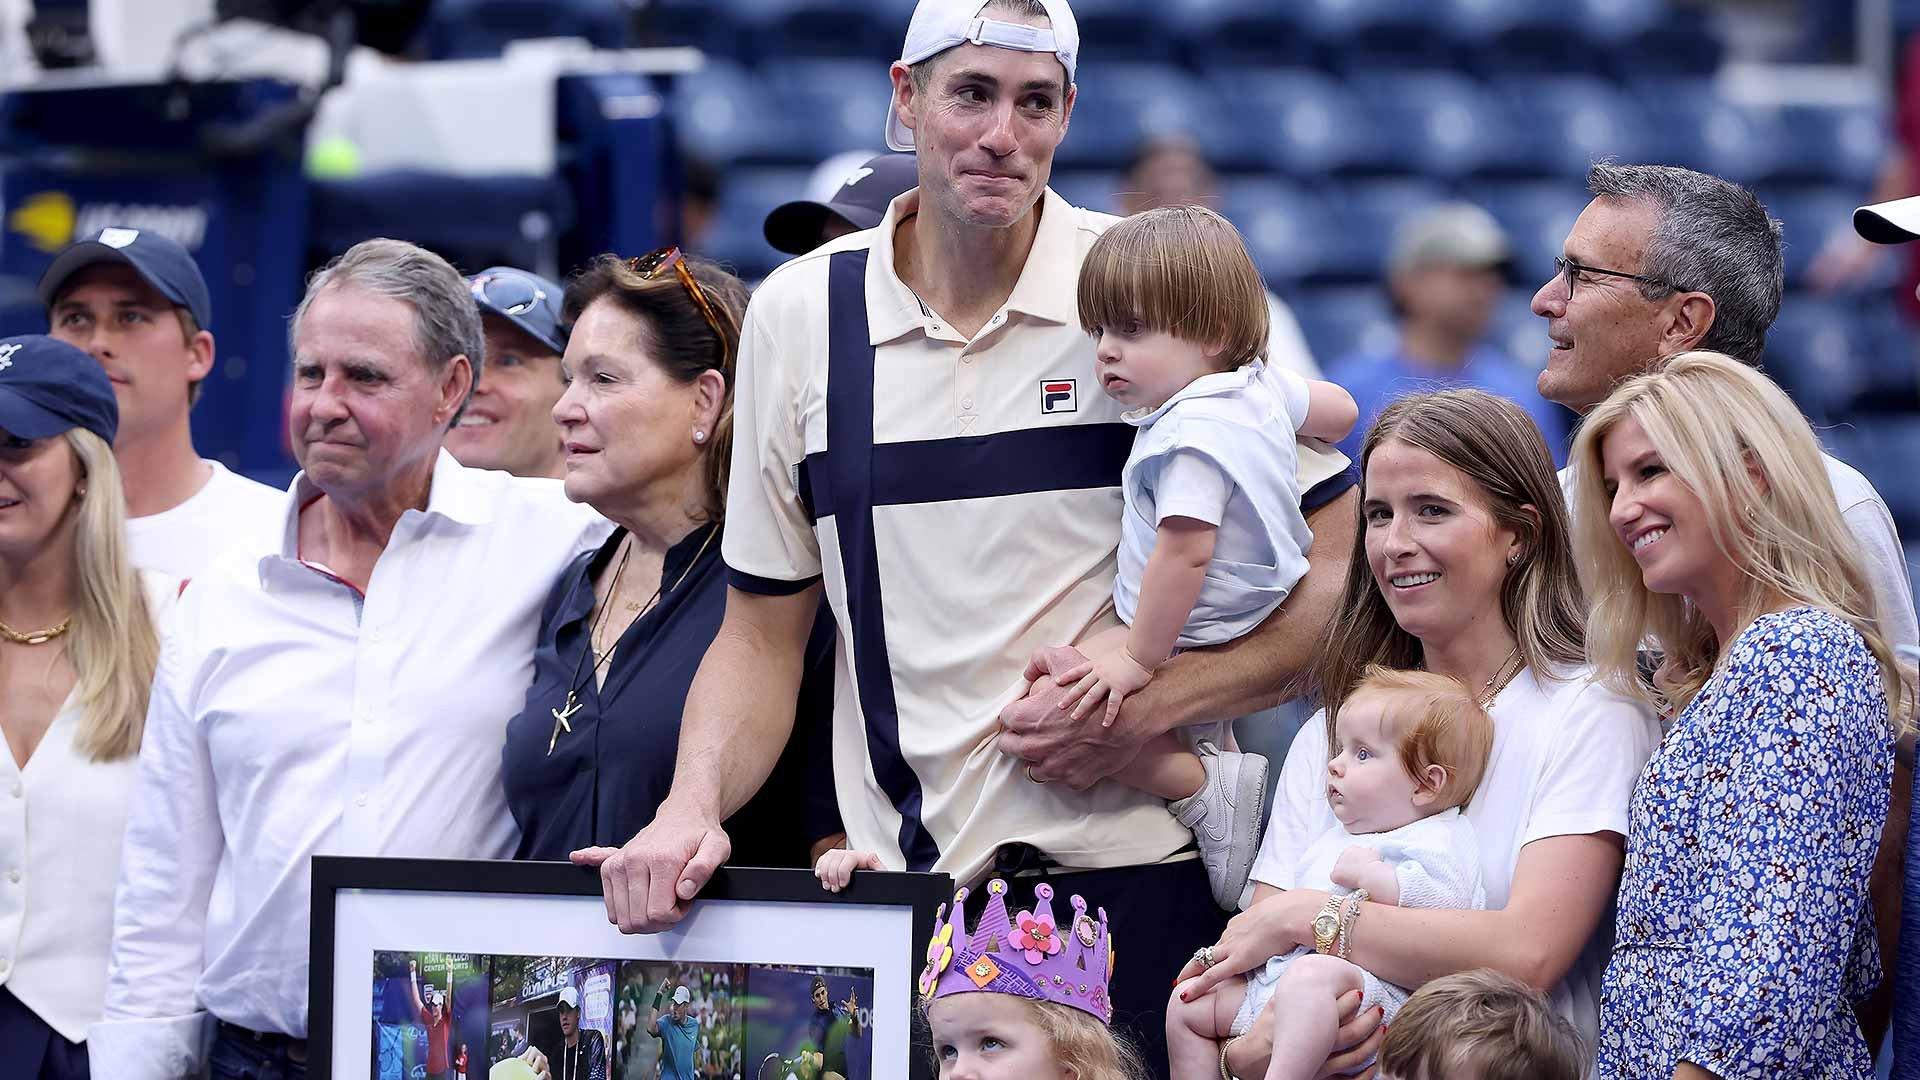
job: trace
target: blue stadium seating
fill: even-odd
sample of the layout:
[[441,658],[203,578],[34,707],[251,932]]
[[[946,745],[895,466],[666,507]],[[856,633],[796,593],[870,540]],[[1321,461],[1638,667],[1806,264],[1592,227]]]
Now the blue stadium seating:
[[1898,528],[1911,537],[1920,529],[1920,470],[1913,465],[1920,460],[1920,416],[1907,414],[1890,416],[1859,416],[1846,426],[1822,433],[1836,448],[1834,452],[1863,473],[1885,500]]
[[759,107],[772,118],[771,130],[762,135],[761,147],[782,160],[812,163],[843,151],[870,150],[877,153],[885,148],[885,128],[892,91],[884,65],[866,59],[816,59],[778,62],[761,66],[769,96]]
[[509,42],[524,38],[583,37],[599,48],[626,48],[631,7],[622,0],[436,0],[422,29],[422,45],[427,56],[436,59],[464,59],[499,56]]
[[1866,353],[1867,341],[1861,325],[1847,305],[1827,298],[1789,294],[1768,334],[1764,368],[1795,400],[1801,410],[1817,423],[1831,422],[1844,415],[1866,389],[1871,379]]
[[1484,194],[1484,204],[1506,230],[1512,248],[1514,281],[1531,292],[1555,274],[1553,259],[1561,253],[1569,229],[1591,199],[1582,183],[1568,179],[1488,185],[1476,189],[1476,195]]
[[1167,7],[1171,28],[1187,42],[1187,62],[1197,71],[1211,71],[1221,67],[1265,65],[1278,66],[1305,66],[1317,61],[1316,45],[1296,5],[1265,0],[1171,0]]
[[1336,214],[1326,230],[1325,245],[1328,254],[1321,275],[1368,283],[1382,279],[1397,230],[1410,218],[1448,199],[1446,191],[1427,179],[1408,179],[1343,182],[1327,194]]
[[716,260],[732,266],[743,280],[756,281],[790,256],[773,249],[765,240],[763,230],[766,214],[781,203],[803,198],[810,170],[802,168],[744,168],[729,175],[722,191],[709,234],[700,241],[702,251]]
[[1122,173],[1111,171],[1065,170],[1056,169],[1050,179],[1049,186],[1074,206],[1109,213],[1119,213],[1116,203],[1116,195],[1126,184]]
[[1694,168],[1744,184],[1754,184],[1792,168],[1790,142],[1777,111],[1732,105],[1718,95],[1710,78],[1697,76],[1649,76],[1636,79],[1629,87],[1648,115],[1650,130],[1664,137],[1657,156],[1662,161]]
[[1535,129],[1545,153],[1544,164],[1551,173],[1572,177],[1584,176],[1592,162],[1609,157],[1628,162],[1658,159],[1659,147],[1651,135],[1652,125],[1638,105],[1610,81],[1590,76],[1517,75],[1498,78],[1494,84],[1522,122]]
[[1795,176],[1843,184],[1864,192],[1872,186],[1886,152],[1887,124],[1883,111],[1871,106],[1795,106],[1778,111],[1790,142],[1790,157],[1797,167]]
[[674,88],[670,107],[681,146],[691,155],[720,167],[756,155],[770,138],[768,116],[770,95],[761,81],[747,70],[726,60],[711,60],[699,70],[681,77]]
[[745,33],[751,53],[764,62],[785,58],[858,58],[866,61],[882,79],[886,62],[897,57],[913,5],[890,0],[731,0],[732,15]]
[[1216,140],[1205,132],[1218,121],[1220,109],[1206,86],[1173,65],[1105,63],[1087,68],[1080,76],[1070,132],[1057,153],[1057,161],[1070,167],[1113,167],[1125,165],[1143,140],[1158,135],[1184,134],[1208,142]]
[[1860,202],[1858,189],[1817,186],[1765,187],[1757,191],[1769,212],[1783,223],[1785,268],[1788,285],[1793,287],[1804,283],[1811,264],[1834,229],[1847,227],[1854,209]]
[[1298,0],[1308,30],[1317,40],[1323,53],[1342,69],[1350,71],[1400,67],[1433,67],[1445,65],[1451,58],[1451,42],[1447,31],[1445,6],[1430,0]]
[[1390,348],[1396,340],[1396,330],[1389,302],[1383,289],[1376,286],[1353,286],[1282,293],[1299,322],[1315,358],[1324,367],[1356,352]]
[[1526,287],[1509,289],[1503,294],[1486,335],[1488,343],[1514,358],[1516,362],[1535,370],[1545,365],[1550,345],[1546,330],[1546,320],[1531,311],[1532,299],[1537,287],[1536,283]]
[[640,13],[637,32],[639,43],[647,45],[682,45],[700,48],[711,58],[749,60],[750,35],[735,22],[732,5],[711,0],[652,0]]
[[1083,55],[1095,58],[1098,64],[1121,62],[1177,62],[1182,58],[1183,42],[1180,16],[1163,3],[1142,4],[1135,0],[1074,0],[1073,10],[1081,35]]
[[1217,71],[1210,82],[1228,114],[1211,149],[1222,164],[1251,166],[1303,178],[1386,171],[1391,157],[1388,134],[1348,86],[1324,73],[1302,68],[1230,68]]
[[1587,39],[1580,19],[1571,18],[1566,4],[1543,4],[1533,0],[1441,0],[1449,32],[1459,61],[1488,76],[1521,72],[1544,73],[1580,73],[1598,71],[1602,65],[1600,54]]
[[1269,287],[1276,288],[1299,281],[1323,279],[1331,273],[1336,276],[1341,253],[1331,248],[1327,239],[1333,210],[1320,195],[1288,182],[1265,178],[1228,179],[1223,185],[1222,213],[1241,230],[1253,257]]
[[1477,174],[1525,174],[1540,171],[1552,152],[1537,139],[1534,122],[1523,122],[1479,82],[1446,70],[1367,72],[1350,80],[1384,138],[1386,163],[1395,171],[1457,179]]

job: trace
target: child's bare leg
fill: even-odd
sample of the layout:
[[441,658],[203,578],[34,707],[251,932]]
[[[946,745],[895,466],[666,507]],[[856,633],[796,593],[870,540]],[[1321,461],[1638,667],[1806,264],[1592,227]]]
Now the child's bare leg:
[[1171,801],[1188,798],[1198,792],[1206,782],[1206,773],[1198,755],[1173,734],[1165,733],[1146,742],[1134,760],[1114,774],[1114,779],[1131,788]]
[[1190,1001],[1182,1001],[1179,994],[1190,987],[1191,980],[1176,987],[1167,1007],[1166,1026],[1171,1080],[1211,1080],[1218,1075],[1219,1041],[1226,1038],[1246,994],[1246,980],[1237,978],[1228,980]]
[[1282,973],[1269,1007],[1274,1015],[1273,1053],[1265,1080],[1313,1080],[1333,1052],[1340,1022],[1337,999],[1349,991],[1364,990],[1363,972],[1345,959],[1315,954],[1298,957],[1289,963]]

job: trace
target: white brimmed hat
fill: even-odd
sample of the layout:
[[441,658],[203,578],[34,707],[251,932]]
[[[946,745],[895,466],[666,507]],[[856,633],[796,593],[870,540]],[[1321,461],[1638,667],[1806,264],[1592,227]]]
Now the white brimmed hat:
[[571,1009],[579,1009],[579,993],[575,987],[569,986],[562,989],[558,996],[558,1006]]
[[672,1003],[676,1005],[690,1003],[691,997],[689,988],[685,985],[679,985],[674,991],[672,997]]
[[1920,195],[1856,208],[1853,217],[1853,225],[1860,236],[1874,243],[1883,244],[1905,243],[1920,238]]
[[[1074,83],[1079,45],[1078,25],[1066,0],[1039,0],[1047,13],[1051,26],[1040,27],[980,17],[979,13],[992,0],[919,0],[909,24],[899,63],[914,65],[950,48],[969,43],[995,46],[1021,51],[1054,53],[1063,65],[1069,86]],[[886,131],[887,148],[900,153],[914,150],[913,132],[899,119],[897,95],[889,107]]]

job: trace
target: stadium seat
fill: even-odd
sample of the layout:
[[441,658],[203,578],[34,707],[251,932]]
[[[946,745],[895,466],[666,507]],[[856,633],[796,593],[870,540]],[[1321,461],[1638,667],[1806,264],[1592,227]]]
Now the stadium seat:
[[1861,309],[1857,314],[1863,362],[1869,384],[1854,408],[1859,412],[1920,412],[1920,331],[1912,320],[1900,312],[1890,296],[1871,293],[1860,299]]
[[701,248],[713,259],[731,266],[744,281],[757,281],[790,256],[773,249],[764,239],[764,218],[776,205],[803,197],[811,170],[803,168],[743,168],[726,176],[709,233],[701,240]]
[[762,148],[771,151],[767,156],[797,163],[813,163],[843,151],[868,150],[878,153],[885,147],[885,128],[892,91],[884,65],[865,59],[808,59],[766,64],[761,68],[770,97],[759,106],[773,118],[772,130],[765,133]]
[[1204,145],[1214,140],[1207,130],[1217,121],[1219,111],[1206,87],[1172,64],[1090,64],[1076,79],[1079,85],[1070,129],[1055,158],[1067,167],[1117,167],[1125,165],[1143,140],[1152,136],[1181,134],[1196,138]]
[[1262,69],[1241,67],[1216,71],[1210,82],[1227,115],[1222,124],[1215,154],[1225,162],[1264,168],[1302,179],[1316,179],[1327,175],[1385,172],[1392,157],[1387,134],[1361,102],[1343,83],[1321,72],[1297,68]]
[[1684,6],[1664,0],[1579,0],[1569,8],[1585,36],[1594,42],[1597,53],[1611,64],[1613,76],[1624,79],[1652,70],[1709,75],[1718,69],[1724,50],[1707,14],[1697,6]]
[[1327,195],[1335,213],[1332,229],[1326,235],[1327,254],[1321,276],[1370,283],[1384,280],[1387,260],[1398,229],[1411,217],[1449,199],[1445,190],[1423,178],[1342,182]]
[[1920,470],[1913,466],[1920,458],[1920,416],[1909,414],[1898,416],[1859,416],[1845,426],[1822,433],[1836,449],[1835,454],[1862,472],[1885,500],[1899,531],[1911,537],[1920,534]]
[[1475,189],[1475,194],[1507,231],[1513,255],[1512,274],[1516,285],[1530,294],[1555,274],[1554,259],[1561,254],[1567,234],[1590,198],[1583,184],[1572,180],[1487,184]]
[[1335,68],[1350,72],[1403,67],[1443,67],[1451,61],[1451,43],[1446,27],[1444,6],[1431,0],[1298,0],[1306,27],[1319,44],[1320,50]]
[[726,4],[709,4],[713,7],[728,7],[750,41],[751,53],[762,62],[809,58],[857,58],[867,61],[882,79],[887,61],[897,58],[912,7],[892,13],[884,10],[899,4],[878,4],[873,0],[732,0]]
[[1793,106],[1781,109],[1779,115],[1791,143],[1789,158],[1796,166],[1795,177],[1849,185],[1862,192],[1870,189],[1878,173],[1888,145],[1888,127],[1881,109],[1863,105],[1859,106]]
[[1083,55],[1096,58],[1098,64],[1137,62],[1178,62],[1182,57],[1183,38],[1178,17],[1165,3],[1142,4],[1135,0],[1073,0],[1073,12],[1080,31]]
[[1117,203],[1117,194],[1125,185],[1123,174],[1114,171],[1064,170],[1055,169],[1048,186],[1074,206],[1107,213],[1120,213]]
[[1447,71],[1381,71],[1356,74],[1350,83],[1381,129],[1391,163],[1397,170],[1457,180],[1474,174],[1532,174],[1548,166],[1553,150],[1541,144],[1534,125],[1521,122],[1499,97],[1475,80]]
[[653,0],[640,10],[636,27],[637,43],[650,46],[688,46],[700,48],[712,59],[749,60],[750,36],[734,22],[731,5],[710,0]]
[[1769,212],[1783,223],[1783,242],[1787,283],[1790,288],[1804,284],[1811,264],[1834,229],[1845,228],[1861,198],[1858,189],[1820,186],[1764,186],[1757,191]]
[[464,266],[506,265],[539,266],[553,238],[573,226],[573,206],[569,191],[558,178],[549,176],[470,176],[397,170],[338,180],[313,180],[310,185],[309,245],[318,250],[336,254],[373,235],[404,239],[433,250]]
[[718,167],[755,155],[769,139],[767,114],[769,94],[760,80],[738,65],[723,60],[711,60],[703,67],[676,80],[670,107],[678,140],[685,151]]
[[435,0],[421,33],[426,55],[435,60],[499,57],[508,43],[520,39],[570,37],[584,38],[598,48],[614,49],[627,47],[631,7],[623,0]]
[[1550,348],[1546,320],[1530,310],[1535,287],[1510,288],[1502,295],[1486,335],[1487,341],[1525,367],[1536,372],[1545,365]]
[[1324,367],[1357,352],[1391,348],[1396,340],[1397,333],[1389,302],[1383,289],[1375,286],[1354,286],[1284,292],[1283,296],[1296,315],[1314,355]]
[[1334,227],[1331,208],[1320,195],[1288,182],[1265,178],[1229,179],[1223,186],[1222,213],[1241,230],[1256,264],[1270,287],[1277,289],[1296,282],[1321,278],[1339,259],[1339,253],[1328,239]]
[[1531,125],[1540,137],[1544,152],[1542,162],[1555,176],[1582,177],[1594,161],[1610,157],[1625,162],[1647,161],[1659,157],[1659,144],[1650,134],[1651,123],[1638,105],[1611,82],[1593,76],[1517,75],[1498,77],[1493,84],[1523,124]]
[[1814,423],[1831,423],[1846,413],[1868,386],[1870,375],[1865,336],[1852,311],[1842,302],[1816,296],[1789,293],[1768,335],[1763,367],[1789,394]]
[[1658,148],[1659,160],[1701,170],[1745,185],[1760,182],[1792,167],[1790,143],[1777,111],[1735,105],[1722,99],[1710,78],[1702,76],[1640,77],[1629,84],[1631,93],[1648,115],[1651,131],[1658,133],[1663,143]]
[[1309,66],[1317,60],[1315,43],[1295,5],[1271,0],[1168,0],[1166,7],[1171,28],[1185,42],[1188,65],[1198,71],[1212,71],[1222,67],[1255,66]]
[[1584,36],[1582,22],[1569,18],[1564,4],[1545,5],[1532,0],[1439,0],[1458,57],[1466,67],[1489,76],[1522,72],[1541,73],[1586,73],[1598,70],[1601,64],[1598,52]]

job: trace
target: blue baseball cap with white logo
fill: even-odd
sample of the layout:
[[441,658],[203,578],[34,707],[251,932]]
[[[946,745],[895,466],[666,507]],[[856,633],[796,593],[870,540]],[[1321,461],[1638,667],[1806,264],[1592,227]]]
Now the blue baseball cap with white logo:
[[138,275],[175,306],[185,308],[202,329],[211,328],[211,303],[207,284],[191,254],[178,243],[153,231],[114,226],[101,229],[97,234],[74,243],[57,255],[38,283],[37,292],[42,305],[50,310],[68,281],[79,271],[99,263],[119,263],[130,266]]
[[111,444],[117,433],[118,407],[112,386],[102,367],[92,357],[77,348],[44,335],[23,335],[0,339],[0,429],[17,438],[38,439],[59,435],[74,428],[86,429]]
[[565,352],[567,337],[561,323],[563,288],[543,277],[514,267],[495,266],[469,278],[469,286],[481,312],[503,318],[559,355]]

